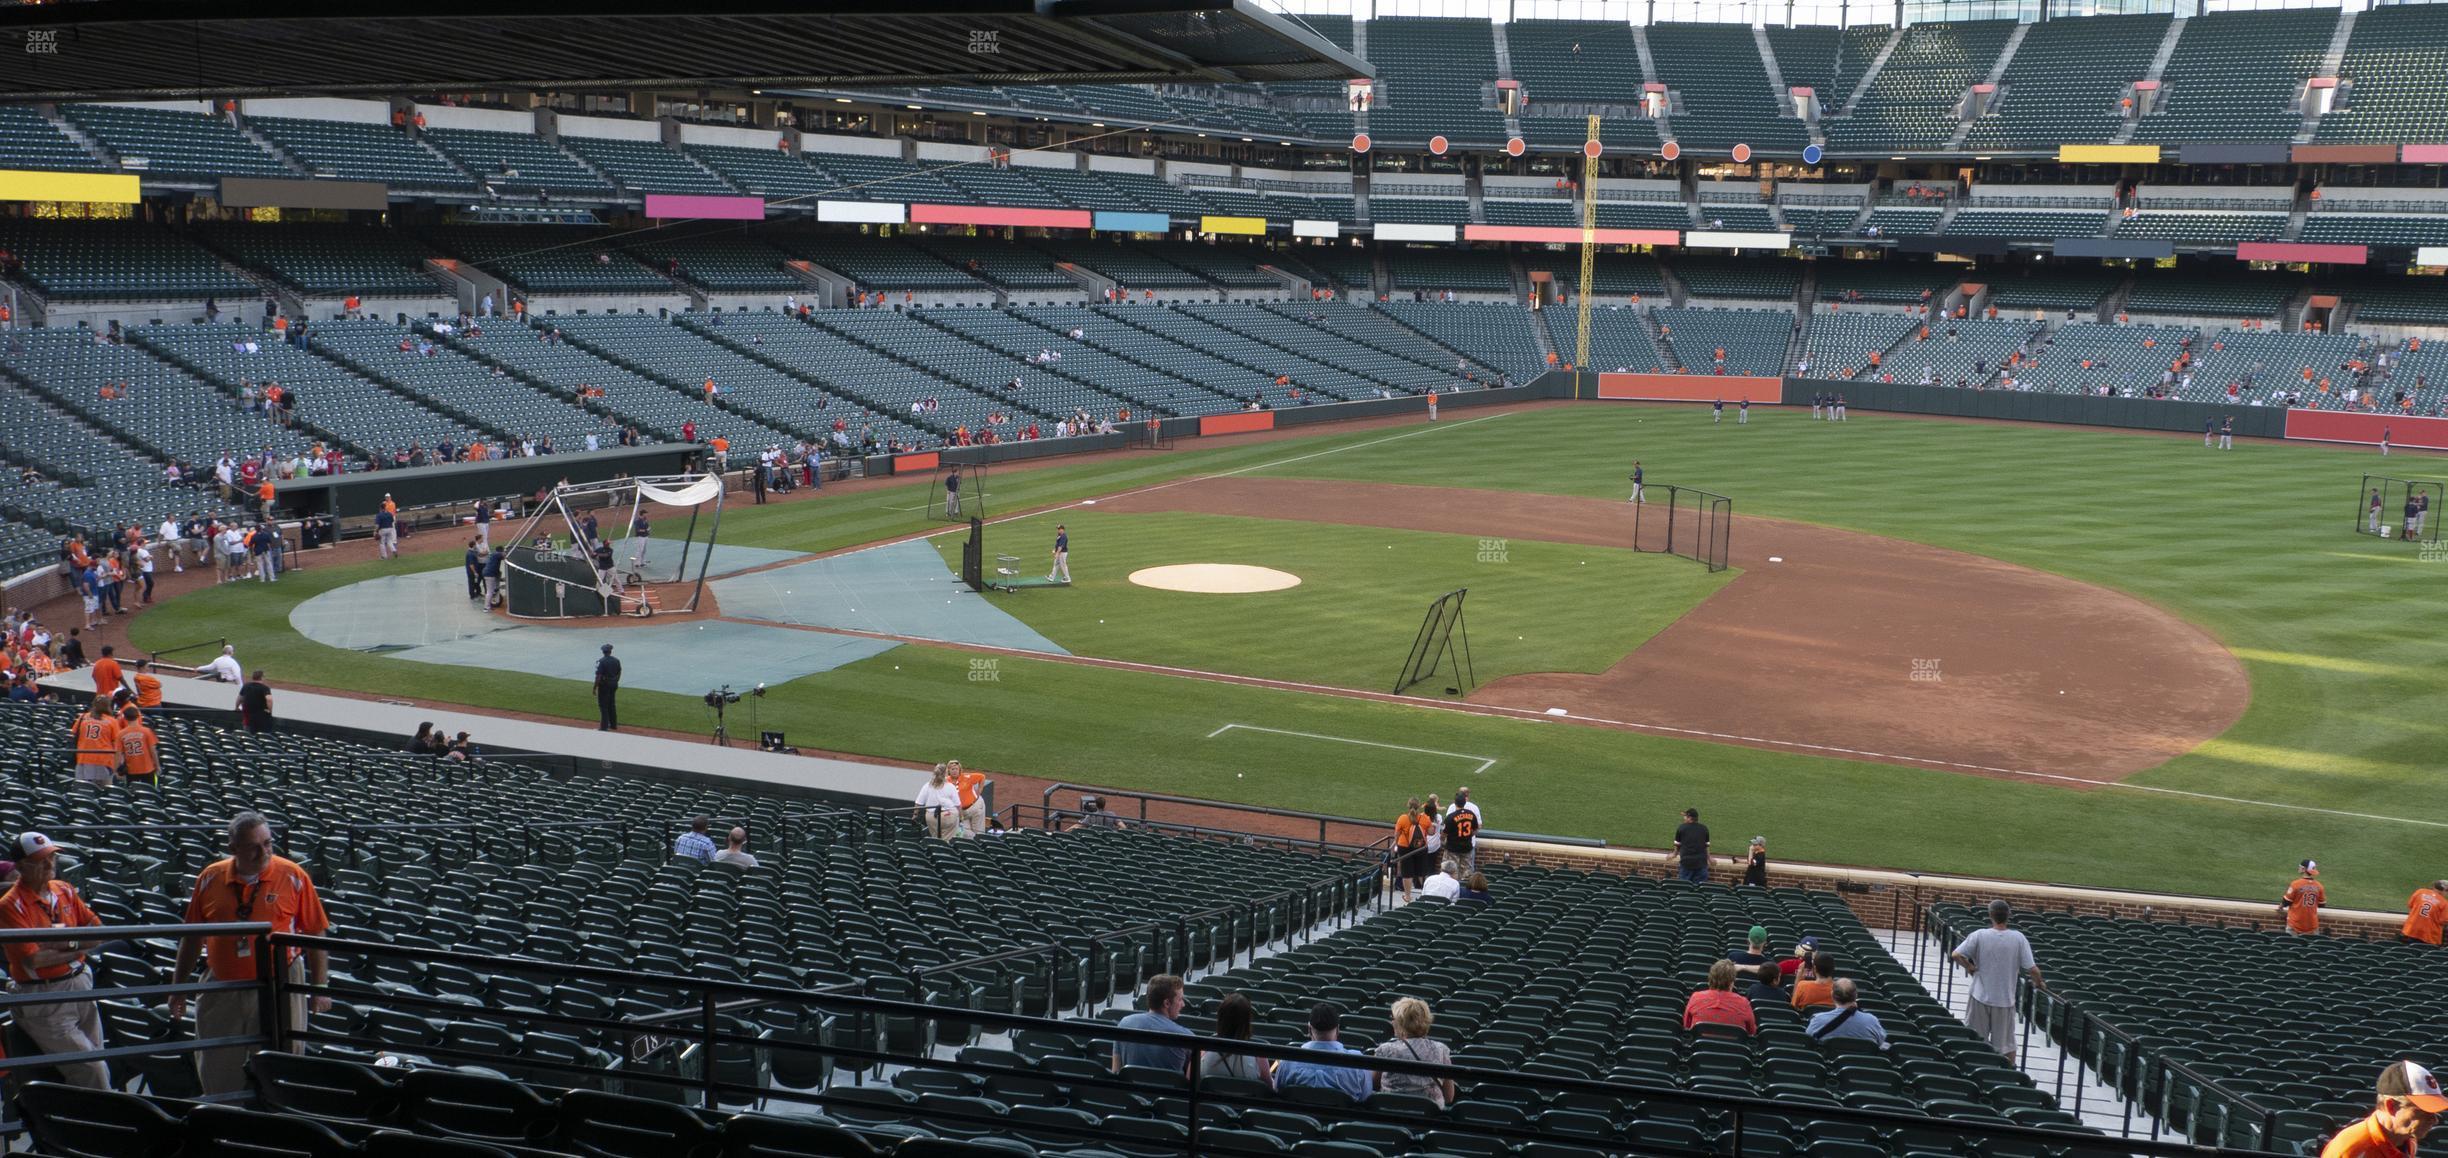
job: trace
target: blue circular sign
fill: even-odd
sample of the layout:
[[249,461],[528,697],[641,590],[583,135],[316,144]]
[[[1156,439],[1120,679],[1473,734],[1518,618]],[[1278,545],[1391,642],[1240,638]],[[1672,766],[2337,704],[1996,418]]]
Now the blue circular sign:
[[1802,154],[1802,158],[1807,165],[1815,165],[1819,164],[1824,154],[1820,146],[1813,144],[1806,146]]

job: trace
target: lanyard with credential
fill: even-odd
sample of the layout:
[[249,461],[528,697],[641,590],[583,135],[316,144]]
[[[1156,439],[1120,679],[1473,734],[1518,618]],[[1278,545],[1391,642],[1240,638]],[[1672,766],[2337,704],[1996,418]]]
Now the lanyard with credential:
[[[257,901],[266,882],[260,877],[250,884],[234,879],[229,881],[233,896],[237,903],[233,918],[236,922],[251,921]],[[241,959],[249,959],[253,956],[254,938],[241,935],[233,937],[235,956]]]

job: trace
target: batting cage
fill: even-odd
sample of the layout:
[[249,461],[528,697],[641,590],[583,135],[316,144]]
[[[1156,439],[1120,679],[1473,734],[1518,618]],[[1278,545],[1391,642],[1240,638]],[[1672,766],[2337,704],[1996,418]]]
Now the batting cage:
[[[695,611],[701,597],[719,528],[725,488],[719,475],[684,475],[618,479],[557,486],[505,542],[503,574],[505,610],[515,618],[548,619]],[[596,537],[589,536],[582,512],[597,511]]]
[[1392,690],[1397,695],[1444,672],[1444,694],[1451,696],[1465,695],[1475,682],[1463,614],[1467,587],[1439,596],[1429,607]]
[[927,511],[930,521],[956,523],[987,515],[987,481],[990,467],[985,463],[945,463],[936,468],[929,494]]
[[2439,521],[2433,514],[2448,487],[2440,481],[2365,474],[2358,492],[2354,529],[2356,534],[2386,539],[2398,539],[2420,545],[2439,543]]
[[1634,546],[1636,550],[1677,555],[1702,563],[1711,573],[1727,568],[1730,551],[1731,498],[1696,488],[1657,483],[1646,488],[1649,501],[1634,504]]

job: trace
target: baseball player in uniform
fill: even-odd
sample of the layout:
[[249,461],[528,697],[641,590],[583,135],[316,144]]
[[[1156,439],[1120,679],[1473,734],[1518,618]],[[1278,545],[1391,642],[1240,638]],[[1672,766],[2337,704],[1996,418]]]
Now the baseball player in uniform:
[[1721,423],[1725,406],[1724,399],[1720,398],[1714,401],[1712,408],[1712,424]]
[[961,515],[960,492],[960,474],[959,469],[956,465],[945,478],[945,508],[947,516],[957,518]]
[[1051,581],[1058,581],[1065,584],[1072,582],[1067,560],[1068,548],[1067,525],[1058,524],[1056,538],[1051,552],[1052,558],[1052,567],[1047,578]]
[[1636,504],[1645,503],[1644,472],[1638,459],[1634,464],[1634,468],[1629,478],[1632,484],[1632,492],[1628,501]]
[[2216,423],[2213,419],[2205,417],[2203,435],[2203,444],[2205,448],[2212,448],[2214,440]]
[[2232,450],[2233,428],[2233,420],[2231,415],[2223,419],[2219,431],[2219,450]]
[[1747,424],[1750,405],[1750,400],[1746,398],[1739,401],[1738,408],[1738,425]]
[[2367,531],[2374,535],[2380,534],[2383,503],[2381,491],[2376,488],[2371,491],[2367,505]]
[[1833,398],[1834,420],[1841,422],[1847,420],[1848,409],[1847,402],[1843,394],[1837,393]]

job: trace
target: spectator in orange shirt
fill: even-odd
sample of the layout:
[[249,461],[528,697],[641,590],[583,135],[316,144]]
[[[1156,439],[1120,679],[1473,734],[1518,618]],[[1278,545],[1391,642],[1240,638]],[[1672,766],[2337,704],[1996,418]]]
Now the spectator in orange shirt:
[[126,685],[120,663],[115,660],[115,647],[105,644],[100,651],[100,657],[92,667],[94,694],[97,700],[107,704]]
[[150,661],[138,659],[131,679],[134,689],[134,703],[138,708],[147,709],[159,707],[163,702],[162,684],[159,678],[150,673]]
[[2310,935],[2319,933],[2319,909],[2325,905],[2325,890],[2318,880],[2319,870],[2315,861],[2308,859],[2300,863],[2300,876],[2290,884],[2282,896],[2281,905],[2289,931],[2299,935]]
[[1731,960],[1719,960],[1710,966],[1707,976],[1707,987],[1692,994],[1687,1000],[1683,1021],[1685,1030],[1703,1024],[1727,1025],[1751,1035],[1758,1032],[1756,1013],[1748,1000],[1732,992],[1737,968]]
[[1804,962],[1800,973],[1795,980],[1789,1004],[1795,1009],[1806,1011],[1818,1007],[1835,1005],[1832,982],[1834,978],[1835,965],[1833,955],[1823,952],[1813,952]]
[[120,757],[119,726],[107,697],[97,696],[86,715],[79,718],[73,727],[76,749],[75,778],[89,783],[108,784],[116,777]]
[[[0,898],[0,927],[19,929],[90,928],[101,924],[71,885],[56,878],[58,844],[38,832],[27,832],[18,841],[18,883]],[[84,957],[84,948],[90,941],[13,942],[4,945],[12,994],[86,992],[93,988]],[[88,1052],[102,1049],[105,1041],[98,1005],[89,999],[19,1007],[14,1021],[46,1053]],[[96,1091],[110,1088],[106,1065],[99,1060],[58,1065],[67,1083]]]
[[986,811],[981,789],[987,779],[984,774],[965,770],[958,759],[947,762],[947,779],[955,786],[959,795],[962,825],[972,836],[986,833]]
[[[299,865],[273,853],[274,840],[267,819],[258,813],[244,810],[231,819],[228,841],[230,856],[206,867],[197,877],[184,918],[188,924],[267,922],[273,933],[324,935],[330,925],[313,882]],[[186,938],[179,949],[171,980],[181,983],[194,974],[200,952],[213,981],[258,981],[259,955],[265,947],[253,934]],[[200,1038],[244,1035],[260,1031],[260,991],[249,988],[209,992],[197,995],[195,1034]],[[244,1062],[252,1046],[205,1050],[197,1059],[204,1094],[230,1093],[247,1087]],[[296,951],[288,951],[281,966],[286,981],[328,985],[328,967],[324,951],[308,950],[302,967]],[[305,1025],[310,1012],[329,1010],[330,998],[293,996],[287,1013],[289,1026]],[[174,994],[167,1003],[173,1020],[184,1015],[185,998]]]
[[2448,880],[2438,880],[2413,892],[2407,904],[2407,918],[2398,937],[2401,943],[2422,943],[2438,947],[2443,941],[2443,924],[2448,921]]
[[2377,1084],[2377,1106],[2374,1113],[2341,1131],[2322,1149],[2321,1158],[2413,1158],[2419,1144],[2448,1109],[2448,1096],[2444,1096],[2438,1080],[2429,1070],[2410,1061],[2399,1061],[2384,1069]]
[[139,709],[132,705],[121,711],[119,737],[123,773],[131,779],[142,777],[149,781],[158,771],[158,736],[144,721]]

